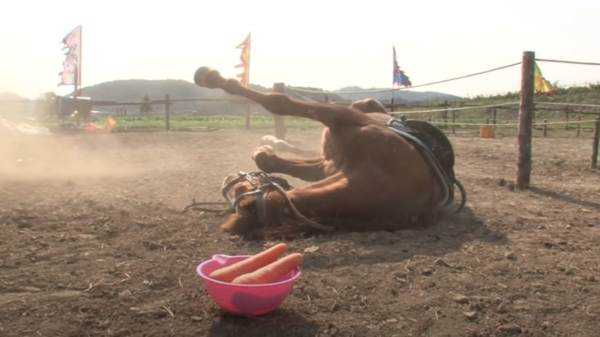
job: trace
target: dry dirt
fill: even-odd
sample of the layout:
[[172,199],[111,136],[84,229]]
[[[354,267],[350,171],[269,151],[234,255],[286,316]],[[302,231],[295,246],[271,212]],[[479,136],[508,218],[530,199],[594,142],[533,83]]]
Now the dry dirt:
[[[591,151],[590,132],[579,138],[556,136],[534,140],[533,190],[518,193],[509,187],[514,176],[516,138],[479,139],[473,135],[450,135],[457,152],[457,174],[469,192],[467,208],[460,216],[447,219],[433,228],[362,234],[342,233],[289,241],[290,252],[306,251],[303,274],[287,301],[274,313],[258,318],[237,318],[222,313],[208,297],[194,268],[213,254],[245,254],[257,252],[272,243],[226,236],[219,229],[221,215],[180,212],[194,197],[199,201],[221,201],[220,182],[228,173],[256,170],[249,156],[263,132],[222,130],[209,133],[139,133],[38,137],[32,136],[0,143],[0,336],[423,336],[598,336],[600,329],[600,181],[597,173],[587,170]],[[320,130],[293,130],[288,137],[304,148],[317,149]],[[304,184],[291,178],[292,185]]]

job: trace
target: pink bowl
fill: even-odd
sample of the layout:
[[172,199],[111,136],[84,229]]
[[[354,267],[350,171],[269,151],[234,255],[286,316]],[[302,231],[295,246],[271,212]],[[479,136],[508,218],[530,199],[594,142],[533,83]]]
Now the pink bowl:
[[301,275],[301,270],[298,268],[281,277],[277,282],[267,284],[255,285],[234,284],[218,281],[208,277],[214,270],[219,269],[243,260],[248,258],[252,255],[239,255],[235,256],[219,255],[213,255],[211,259],[203,262],[197,266],[196,271],[200,278],[202,278],[204,285],[210,297],[223,309],[230,313],[242,316],[257,316],[266,314],[275,310],[283,303],[291,291],[295,282]]

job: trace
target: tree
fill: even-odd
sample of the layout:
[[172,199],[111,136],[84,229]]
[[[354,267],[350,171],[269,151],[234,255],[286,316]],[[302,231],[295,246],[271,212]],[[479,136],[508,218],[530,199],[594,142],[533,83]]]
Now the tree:
[[47,92],[40,95],[35,101],[34,110],[37,115],[41,118],[50,118],[56,116],[58,111],[58,101],[59,97],[53,92]]
[[150,99],[148,95],[145,95],[143,99],[143,102],[140,107],[140,113],[146,117],[148,117],[150,113],[151,111],[152,113],[152,104],[150,103]]

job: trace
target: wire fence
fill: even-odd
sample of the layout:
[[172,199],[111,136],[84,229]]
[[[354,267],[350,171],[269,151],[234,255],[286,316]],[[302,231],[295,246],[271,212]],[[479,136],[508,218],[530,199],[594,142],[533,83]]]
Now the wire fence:
[[[463,102],[450,102],[446,101],[442,104],[434,104],[430,103],[422,104],[383,104],[390,110],[391,115],[410,115],[412,119],[426,119],[435,124],[443,125],[444,128],[458,126],[463,128],[484,126],[492,124],[496,127],[514,127],[518,126],[516,113],[519,109],[519,101],[506,102],[493,104],[468,105]],[[582,102],[555,102],[535,101],[535,110],[542,112],[549,112],[550,116],[546,114],[539,117],[552,121],[543,124],[549,126],[562,124],[568,129],[569,125],[575,124],[579,125],[591,124],[594,120],[587,120],[581,115],[600,115],[600,104],[593,104]],[[513,67],[522,64],[522,62],[516,62],[510,64],[461,76],[415,85],[408,88],[381,89],[341,92],[305,89],[291,86],[285,86],[285,93],[294,98],[311,102],[321,102],[313,97],[308,97],[304,94],[319,94],[329,104],[327,95],[342,95],[388,93],[396,91],[417,88],[455,81],[471,77],[478,76]],[[175,103],[186,102],[227,102],[239,104],[256,104],[244,98],[194,98],[170,99],[167,94],[165,99],[142,101],[119,101],[91,100],[90,104],[94,106],[140,106],[144,104],[159,105],[165,105],[165,122],[169,130],[170,111],[169,106]],[[595,66],[600,65],[600,63],[557,60],[548,59],[536,59],[536,61]],[[249,111],[245,116],[247,127],[251,120],[266,117]],[[0,103],[33,103],[33,100],[9,100]],[[577,121],[569,121],[569,116],[575,115],[579,116]],[[331,102],[334,104],[349,105],[349,102]],[[563,112],[565,117],[563,121],[558,120]],[[537,125],[542,125],[539,121],[533,122]],[[237,116],[237,118],[244,118],[244,116]],[[452,115],[450,119],[448,114]]]

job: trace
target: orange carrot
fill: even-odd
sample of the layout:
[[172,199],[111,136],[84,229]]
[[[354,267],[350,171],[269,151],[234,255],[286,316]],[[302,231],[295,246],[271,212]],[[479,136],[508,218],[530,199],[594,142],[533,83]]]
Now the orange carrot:
[[213,271],[209,276],[210,278],[224,282],[230,282],[239,276],[256,271],[258,269],[276,261],[287,249],[287,245],[284,243],[280,243],[264,251],[229,266]]
[[279,278],[302,264],[303,260],[303,255],[299,253],[294,253],[282,258],[251,273],[245,274],[238,277],[233,280],[232,283],[237,284],[265,284],[277,281]]

